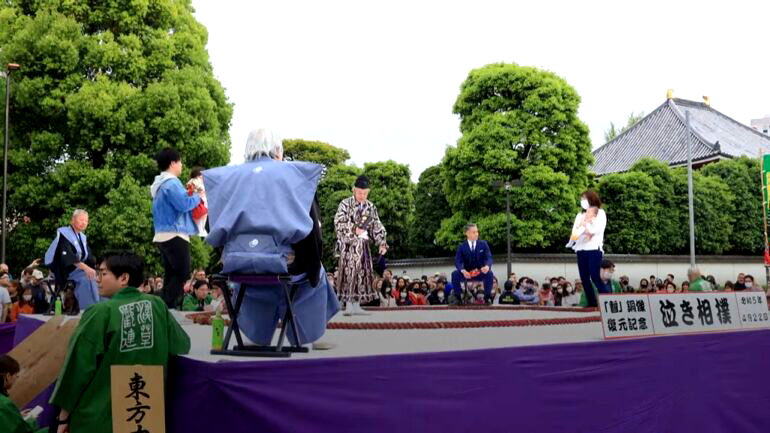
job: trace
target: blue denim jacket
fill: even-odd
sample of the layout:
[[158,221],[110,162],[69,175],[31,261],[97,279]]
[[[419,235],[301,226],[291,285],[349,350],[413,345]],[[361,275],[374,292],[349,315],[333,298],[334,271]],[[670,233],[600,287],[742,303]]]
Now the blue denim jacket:
[[172,232],[193,235],[197,234],[198,230],[193,220],[191,211],[199,204],[201,199],[196,192],[190,197],[179,179],[161,172],[161,175],[157,176],[151,190],[153,197],[152,213],[155,233],[166,232]]

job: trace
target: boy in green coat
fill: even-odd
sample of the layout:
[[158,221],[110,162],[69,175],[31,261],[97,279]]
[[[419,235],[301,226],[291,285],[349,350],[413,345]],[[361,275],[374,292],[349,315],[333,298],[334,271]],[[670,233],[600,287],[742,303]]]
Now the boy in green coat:
[[61,408],[58,433],[80,432],[112,433],[111,399],[110,388],[111,379],[110,370],[111,365],[161,365],[166,368],[170,356],[189,353],[190,339],[170,313],[161,298],[140,293],[137,288],[143,281],[143,262],[140,257],[130,252],[109,253],[98,262],[97,279],[100,296],[112,298],[109,302],[97,303],[85,311],[70,341],[67,355],[50,402]]

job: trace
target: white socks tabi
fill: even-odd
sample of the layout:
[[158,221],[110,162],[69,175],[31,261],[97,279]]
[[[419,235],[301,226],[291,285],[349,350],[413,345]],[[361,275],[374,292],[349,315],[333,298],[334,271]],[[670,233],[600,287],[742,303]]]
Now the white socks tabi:
[[372,314],[364,310],[361,306],[359,302],[355,302],[347,301],[342,315],[348,316],[357,315],[367,316]]

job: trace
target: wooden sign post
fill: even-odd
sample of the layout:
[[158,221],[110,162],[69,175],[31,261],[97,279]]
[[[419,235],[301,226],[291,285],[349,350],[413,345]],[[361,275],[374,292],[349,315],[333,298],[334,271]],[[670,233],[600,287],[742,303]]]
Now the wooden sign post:
[[164,375],[162,366],[132,365],[134,366],[111,366],[111,390],[113,429],[113,433],[165,433]]
[[65,359],[69,341],[79,321],[78,319],[70,318],[65,321],[63,316],[58,316],[50,319],[24,340],[8,354],[18,361],[22,368],[16,383],[11,389],[9,395],[12,401],[20,408],[24,407],[48,387],[55,382],[62,367]]

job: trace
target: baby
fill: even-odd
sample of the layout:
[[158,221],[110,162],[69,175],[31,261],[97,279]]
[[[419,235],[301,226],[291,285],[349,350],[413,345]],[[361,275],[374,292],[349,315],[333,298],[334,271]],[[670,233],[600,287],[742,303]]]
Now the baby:
[[[189,196],[194,192],[200,193],[205,191],[202,172],[204,168],[196,167],[191,170],[191,178],[186,184]],[[203,237],[207,236],[206,226],[207,218],[207,214],[196,218],[193,216],[197,227],[199,236]],[[207,208],[207,200],[204,194],[202,197],[203,207]],[[197,207],[194,212],[198,211]]]
[[579,225],[576,229],[574,229],[566,246],[568,248],[573,248],[577,242],[581,237],[590,237],[590,234],[586,233],[586,225],[591,223],[595,219],[598,214],[598,207],[589,207],[586,211],[584,216],[583,223]]

